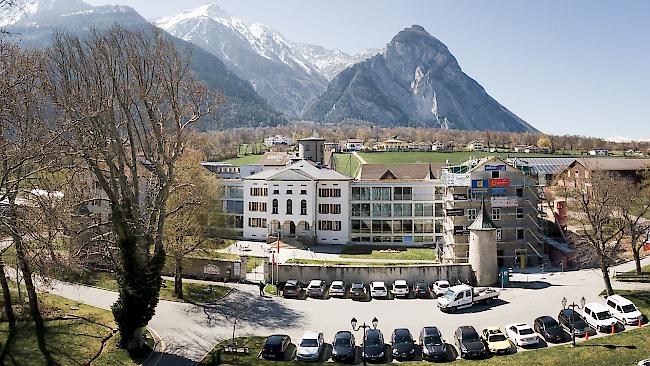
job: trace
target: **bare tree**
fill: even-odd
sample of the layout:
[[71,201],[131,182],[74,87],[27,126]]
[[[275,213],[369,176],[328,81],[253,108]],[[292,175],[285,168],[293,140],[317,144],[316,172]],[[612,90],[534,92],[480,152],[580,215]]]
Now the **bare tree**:
[[131,350],[143,347],[142,331],[154,314],[161,285],[160,275],[165,261],[163,238],[167,211],[166,206],[170,191],[175,183],[174,165],[182,153],[187,141],[187,131],[191,125],[211,112],[223,99],[209,92],[205,86],[195,80],[189,68],[191,59],[188,54],[178,52],[170,41],[156,28],[143,31],[130,31],[118,26],[105,31],[91,31],[84,41],[72,35],[56,34],[48,51],[52,83],[52,95],[64,114],[71,133],[73,151],[92,172],[96,183],[109,203],[116,256],[116,273],[120,297],[111,309],[122,335],[121,346]]
[[645,240],[646,236],[650,230],[650,220],[644,217],[650,212],[650,187],[646,186],[642,183],[638,183],[629,179],[626,179],[621,182],[620,186],[612,188],[619,189],[625,193],[617,203],[617,217],[619,221],[619,225],[630,242],[630,248],[632,252],[635,263],[636,274],[641,274],[642,270],[641,265],[640,252]]
[[[0,154],[3,158],[0,164],[0,201],[5,203],[4,213],[0,218],[0,224],[11,237],[16,254],[19,269],[22,273],[26,290],[28,295],[30,314],[35,324],[38,346],[49,365],[53,362],[45,342],[43,318],[40,313],[37,295],[32,276],[34,270],[33,261],[29,261],[29,251],[31,227],[29,223],[29,207],[31,203],[24,200],[25,191],[31,181],[36,179],[51,168],[59,150],[57,143],[60,137],[60,133],[49,128],[47,121],[49,110],[44,90],[45,63],[42,53],[38,51],[24,51],[13,45],[5,45],[0,56],[0,69],[4,71],[0,77],[0,90],[3,102],[0,106]],[[3,266],[1,280],[5,302],[5,308],[11,323],[14,314],[10,310],[11,302]],[[5,346],[5,350],[11,346],[12,337]]]
[[623,199],[626,193],[621,190],[622,177],[614,173],[603,171],[591,171],[588,178],[570,177],[563,177],[562,183],[565,187],[568,200],[567,200],[573,219],[577,222],[580,229],[579,233],[586,241],[598,259],[608,295],[613,295],[613,290],[609,274],[609,268],[616,260],[620,252],[621,241],[624,234],[623,228],[618,224],[616,216],[619,202]]
[[172,188],[168,202],[168,214],[165,229],[165,248],[168,256],[174,263],[174,289],[176,298],[183,299],[183,285],[182,280],[184,259],[189,255],[195,253],[213,241],[212,236],[216,227],[221,227],[221,186],[216,176],[205,169],[201,166],[199,152],[188,152],[178,162],[176,180],[176,185]]

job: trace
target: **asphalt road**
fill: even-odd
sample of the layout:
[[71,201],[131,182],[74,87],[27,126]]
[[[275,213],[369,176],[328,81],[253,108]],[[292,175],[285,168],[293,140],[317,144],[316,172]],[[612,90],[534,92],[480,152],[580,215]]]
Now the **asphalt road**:
[[[290,335],[297,343],[304,330],[318,330],[324,332],[326,341],[330,342],[336,331],[349,329],[352,316],[369,323],[373,317],[379,318],[379,327],[387,339],[394,328],[409,328],[415,337],[422,326],[438,325],[447,341],[452,340],[454,330],[461,325],[473,325],[477,330],[494,325],[502,326],[514,322],[532,322],[537,316],[546,315],[556,316],[560,309],[562,297],[578,302],[583,295],[589,301],[601,301],[598,295],[603,288],[603,282],[599,272],[594,270],[583,270],[563,273],[539,274],[515,274],[512,279],[512,286],[501,293],[500,300],[489,306],[482,306],[464,310],[456,314],[444,314],[437,309],[435,300],[400,299],[394,300],[374,300],[367,302],[356,302],[348,299],[308,300],[292,300],[273,297],[260,297],[256,286],[236,285],[230,295],[215,304],[203,306],[166,301],[160,301],[150,325],[161,337],[165,345],[165,352],[159,357],[154,357],[149,365],[192,365],[199,361],[216,343],[232,336],[233,319],[238,316],[236,336],[282,333]],[[108,291],[54,281],[49,292],[108,310],[118,294]],[[631,264],[616,267],[622,270],[632,269]],[[644,264],[650,263],[650,258],[645,258]],[[614,288],[622,288],[622,284],[617,284]],[[641,287],[633,285],[625,287]]]

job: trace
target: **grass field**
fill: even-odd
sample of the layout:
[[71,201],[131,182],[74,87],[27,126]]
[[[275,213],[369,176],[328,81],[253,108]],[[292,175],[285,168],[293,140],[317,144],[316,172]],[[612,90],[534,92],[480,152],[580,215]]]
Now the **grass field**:
[[[210,285],[193,283],[185,281],[183,282],[184,296],[184,300],[180,300],[174,296],[174,282],[169,280],[164,280],[160,291],[159,298],[163,300],[176,301],[184,301],[194,303],[201,303],[213,301],[222,297],[229,291],[229,288],[217,285]],[[70,282],[83,284],[113,291],[117,291],[117,283],[112,274],[105,272],[93,272],[87,271],[83,273],[71,275],[64,279]]]
[[347,175],[353,177],[355,177],[361,165],[360,161],[350,153],[334,153],[335,165],[336,169],[339,173]]
[[[521,366],[542,365],[546,366],[575,365],[603,366],[636,365],[639,360],[650,357],[650,325],[640,329],[634,329],[612,336],[607,336],[581,343],[575,348],[566,345],[519,353],[507,356],[495,356],[485,360],[457,360],[451,364],[462,366],[468,365],[487,366]],[[238,345],[250,347],[250,355],[221,355],[221,365],[242,366],[247,365],[258,366],[279,364],[274,361],[267,361],[257,358],[265,339],[264,337],[244,337],[235,339]],[[650,314],[650,292],[640,292],[616,291],[634,301],[644,314]],[[216,354],[216,350],[222,345],[218,345],[199,365],[210,365]],[[428,362],[408,362],[408,365],[419,366],[432,365]],[[293,361],[290,365],[304,365],[307,364]],[[315,363],[323,365],[327,363]]]
[[543,154],[492,153],[484,152],[472,152],[468,151],[466,152],[376,152],[370,153],[366,152],[358,154],[370,164],[389,164],[412,163],[421,163],[444,164],[447,160],[451,164],[456,164],[461,163],[471,158],[480,158],[490,156],[496,156],[502,158],[519,156],[528,157],[567,157],[573,155]]
[[[119,340],[119,334],[112,331],[117,328],[111,312],[82,304],[64,298],[49,294],[40,294],[41,309],[45,319],[46,335],[46,343],[57,365],[92,365],[96,366],[139,365],[145,359],[146,354],[132,359],[126,351],[116,347]],[[45,361],[38,349],[33,323],[27,320],[17,322],[17,330],[15,342],[11,348],[5,364],[20,365],[46,365]],[[7,323],[0,323],[0,343],[4,344],[6,340],[8,329]],[[151,347],[153,342],[149,335],[147,343]]]
[[408,248],[405,250],[401,250],[396,252],[390,251],[390,252],[378,250],[374,250],[368,254],[341,254],[340,256],[343,258],[372,259],[402,260],[418,260],[422,261],[427,260],[432,261],[437,259],[437,255],[435,250],[427,248]]
[[256,267],[264,263],[265,259],[265,257],[260,257],[248,256],[247,258],[246,269],[246,273],[250,272]]

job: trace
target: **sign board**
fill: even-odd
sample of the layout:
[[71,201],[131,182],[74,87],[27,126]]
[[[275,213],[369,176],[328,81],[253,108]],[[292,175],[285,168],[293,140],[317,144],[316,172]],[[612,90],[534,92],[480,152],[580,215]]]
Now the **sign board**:
[[446,209],[446,216],[464,216],[464,209]]
[[455,226],[453,230],[453,234],[456,235],[467,235],[469,234],[469,230],[463,226]]
[[471,187],[474,188],[488,188],[488,180],[486,179],[482,179],[484,180],[472,180],[471,183]]
[[204,266],[204,273],[207,274],[216,275],[220,275],[220,270],[218,266],[211,264],[207,264],[209,265]]
[[241,276],[241,262],[234,262],[233,264],[233,268],[234,276]]
[[517,197],[491,197],[490,202],[492,207],[517,207],[518,205],[518,201]]
[[495,187],[509,187],[510,185],[510,179],[506,178],[495,178],[489,180],[489,186],[490,188]]
[[491,190],[490,190],[492,195],[503,194],[507,193],[506,192],[506,188],[504,187],[499,187],[495,188],[491,188]]
[[506,165],[502,164],[494,165],[496,164],[487,164],[484,166],[484,170],[487,171],[506,171]]
[[466,200],[468,199],[467,194],[460,193],[456,194],[457,193],[453,194],[453,199],[456,200]]

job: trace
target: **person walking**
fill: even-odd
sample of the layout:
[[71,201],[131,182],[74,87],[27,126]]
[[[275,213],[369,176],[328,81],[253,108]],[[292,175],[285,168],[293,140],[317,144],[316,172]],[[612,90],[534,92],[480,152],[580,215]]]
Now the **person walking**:
[[261,280],[258,284],[259,292],[260,296],[264,296],[264,291],[265,285]]

